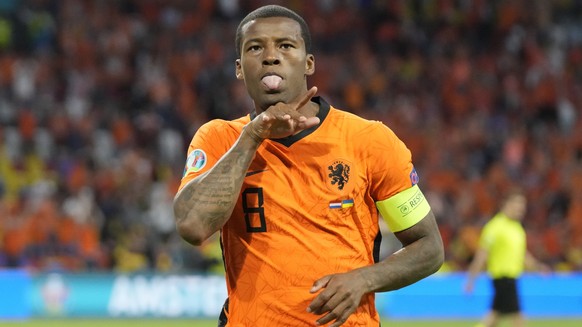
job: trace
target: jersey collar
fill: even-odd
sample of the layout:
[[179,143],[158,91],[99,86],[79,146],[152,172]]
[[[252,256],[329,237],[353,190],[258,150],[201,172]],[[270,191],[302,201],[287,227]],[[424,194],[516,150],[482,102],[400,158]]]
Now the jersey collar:
[[[271,141],[279,143],[287,147],[289,147],[296,142],[300,140],[314,132],[323,122],[329,113],[330,111],[330,105],[321,97],[317,96],[312,98],[311,101],[319,105],[319,110],[316,116],[321,120],[319,124],[294,135],[287,137],[279,139],[271,139]],[[257,115],[254,110],[250,115],[250,120],[253,120]]]

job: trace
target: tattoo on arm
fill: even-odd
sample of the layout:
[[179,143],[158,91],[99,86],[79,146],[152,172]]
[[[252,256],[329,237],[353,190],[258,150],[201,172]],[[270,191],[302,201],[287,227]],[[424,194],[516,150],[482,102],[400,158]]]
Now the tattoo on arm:
[[194,179],[183,188],[177,196],[174,206],[177,223],[190,226],[199,230],[203,230],[206,237],[208,237],[223,226],[230,216],[238,198],[244,179],[245,174],[254,156],[259,144],[244,133],[233,146],[210,170]]

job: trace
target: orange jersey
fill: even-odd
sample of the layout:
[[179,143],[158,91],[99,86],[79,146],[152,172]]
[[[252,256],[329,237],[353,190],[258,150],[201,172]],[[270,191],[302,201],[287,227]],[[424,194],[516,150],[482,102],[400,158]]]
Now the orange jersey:
[[[366,120],[354,115],[331,107],[322,98],[314,98],[320,105],[319,115],[320,125],[288,138],[276,140],[263,140],[249,168],[238,200],[231,217],[221,230],[221,239],[225,263],[229,305],[225,311],[229,326],[312,326],[318,317],[305,311],[316,295],[309,292],[314,281],[326,275],[345,272],[377,262],[381,238],[375,201],[384,200],[416,183],[417,177],[412,165],[410,152],[391,130],[380,122]],[[234,144],[251,117],[247,116],[233,121],[214,120],[201,127],[194,137],[189,148],[189,158],[181,186],[212,167]],[[343,326],[379,326],[379,317],[375,307],[374,294],[367,294],[356,311]]]

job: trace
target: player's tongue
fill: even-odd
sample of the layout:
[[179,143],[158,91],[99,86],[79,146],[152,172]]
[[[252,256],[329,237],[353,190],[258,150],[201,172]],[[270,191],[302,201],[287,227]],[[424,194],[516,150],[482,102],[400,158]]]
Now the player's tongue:
[[282,80],[282,78],[276,75],[270,75],[262,78],[262,80],[263,84],[267,86],[269,89],[274,90],[278,89]]

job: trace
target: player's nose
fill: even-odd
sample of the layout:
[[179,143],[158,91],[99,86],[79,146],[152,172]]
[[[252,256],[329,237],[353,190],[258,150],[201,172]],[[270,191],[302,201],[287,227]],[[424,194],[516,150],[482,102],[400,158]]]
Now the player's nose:
[[266,46],[263,52],[263,62],[262,60],[263,65],[278,65],[280,64],[280,60],[279,53],[276,48],[277,47],[271,46]]

